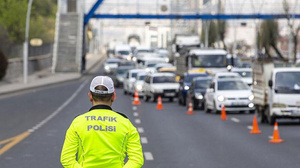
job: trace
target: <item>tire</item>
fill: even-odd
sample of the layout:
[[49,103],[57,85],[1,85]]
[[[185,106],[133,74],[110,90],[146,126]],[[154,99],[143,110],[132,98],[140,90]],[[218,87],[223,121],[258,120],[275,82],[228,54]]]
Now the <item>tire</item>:
[[169,102],[173,102],[173,97],[171,98],[169,98]]
[[124,92],[123,90],[124,95],[127,95],[127,92],[124,88]]
[[149,98],[146,94],[143,96],[144,101],[147,102],[148,102]]
[[205,101],[204,103],[204,110],[206,113],[210,113],[211,112],[210,109],[209,110]]

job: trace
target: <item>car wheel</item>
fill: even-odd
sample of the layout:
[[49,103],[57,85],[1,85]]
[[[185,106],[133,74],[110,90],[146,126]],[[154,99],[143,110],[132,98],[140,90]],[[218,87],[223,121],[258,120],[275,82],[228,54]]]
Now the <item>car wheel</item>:
[[171,98],[169,98],[169,102],[173,102],[173,97]]
[[123,93],[126,95],[127,95],[127,91],[124,89]]
[[276,117],[271,115],[270,112],[270,111],[269,107],[267,107],[265,108],[265,112],[267,120],[267,121],[270,125],[274,125],[276,121]]
[[265,111],[261,111],[257,110],[258,121],[261,123],[263,123],[267,122],[267,118],[264,112]]
[[208,106],[206,102],[204,102],[204,110],[206,113],[210,113],[210,108],[209,110]]
[[214,101],[214,112],[215,114],[219,114],[221,112],[217,110],[216,103]]
[[197,100],[194,99],[192,100],[193,104],[193,108],[194,110],[198,109],[199,103],[198,104]]
[[146,101],[146,103],[149,99],[150,98],[146,95],[143,96],[144,101]]

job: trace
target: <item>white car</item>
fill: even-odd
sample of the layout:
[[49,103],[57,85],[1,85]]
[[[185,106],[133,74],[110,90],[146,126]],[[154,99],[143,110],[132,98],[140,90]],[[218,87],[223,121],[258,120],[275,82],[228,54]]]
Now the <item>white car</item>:
[[104,72],[107,74],[113,73],[118,67],[118,63],[122,60],[115,58],[108,58],[104,64]]
[[133,88],[132,92],[134,93],[136,89],[138,91],[138,95],[141,96],[145,95],[144,94],[142,88],[144,83],[144,79],[148,73],[144,72],[138,72],[136,78],[135,82],[134,83],[132,88]]
[[126,74],[125,78],[123,82],[123,90],[124,94],[132,94],[134,93],[133,89],[133,85],[136,79],[137,73],[140,72],[145,72],[145,70],[141,69],[131,69],[133,70],[129,70]]
[[206,91],[205,97],[204,110],[207,112],[214,111],[212,112],[218,113],[222,110],[222,106],[224,105],[226,111],[250,111],[250,113],[254,113],[255,108],[254,105],[253,101],[254,97],[249,86],[241,80],[239,79],[228,78],[226,79],[216,79],[211,83],[209,88]]
[[232,72],[219,72],[215,74],[214,77],[214,78],[218,80],[219,79],[231,79],[233,78],[238,79],[242,79],[242,78],[238,73]]
[[145,101],[149,101],[147,100],[151,99],[151,101],[155,102],[159,95],[160,96],[163,98],[167,98],[170,100],[168,101],[173,101],[174,98],[177,97],[179,86],[179,82],[178,84],[175,80],[175,75],[171,73],[152,73],[154,74],[149,74],[145,77],[144,82],[143,89],[144,95],[143,97]]
[[242,78],[242,80],[250,86],[252,85],[252,69],[248,68],[241,68],[237,69],[233,69],[232,72],[238,73]]

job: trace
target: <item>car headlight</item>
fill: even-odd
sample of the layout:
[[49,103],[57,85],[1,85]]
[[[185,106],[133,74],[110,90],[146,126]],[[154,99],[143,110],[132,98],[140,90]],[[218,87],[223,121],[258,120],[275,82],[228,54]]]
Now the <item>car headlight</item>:
[[118,77],[118,80],[122,82],[124,81],[124,78],[122,77]]
[[247,106],[250,108],[254,107],[254,103],[251,103]]
[[140,91],[141,89],[142,91],[142,85],[138,85],[137,84],[136,89]]
[[189,86],[185,86],[184,88],[185,90],[189,90]]
[[134,57],[131,59],[135,62],[138,60],[136,59],[138,58]]
[[223,102],[225,99],[225,97],[221,95],[217,97],[217,100],[221,102]]
[[273,103],[272,106],[274,108],[286,108],[287,106],[285,104],[279,103]]
[[254,99],[254,95],[250,95],[249,98],[250,102],[251,101]]
[[169,62],[169,58],[165,58],[165,61],[168,62]]
[[109,70],[110,69],[109,66],[105,66],[105,70]]
[[203,95],[200,93],[195,93],[196,100],[197,99],[203,99]]

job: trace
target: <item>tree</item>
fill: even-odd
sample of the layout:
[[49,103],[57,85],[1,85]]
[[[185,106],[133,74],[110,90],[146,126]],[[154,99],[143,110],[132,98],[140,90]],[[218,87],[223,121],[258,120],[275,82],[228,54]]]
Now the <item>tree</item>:
[[283,0],[283,8],[286,15],[287,20],[290,31],[294,45],[293,52],[293,62],[296,63],[297,57],[297,53],[298,39],[298,35],[300,28],[300,22],[299,24],[295,29],[294,19],[291,18],[291,13],[290,6],[287,1],[288,0]]
[[[216,24],[214,21],[210,21],[209,23],[208,38],[208,46],[211,47],[212,47],[217,40],[217,32],[218,34]],[[204,42],[205,40],[205,29],[202,29],[201,37],[201,41]]]
[[258,41],[259,47],[260,49],[264,48],[265,50],[265,52],[268,57],[272,57],[271,51],[270,53],[270,51],[272,47],[281,60],[285,61],[289,61],[287,59],[283,57],[280,51],[277,47],[277,42],[279,37],[278,28],[278,23],[274,20],[266,20],[262,22],[260,27],[260,31],[258,35]]
[[226,25],[226,21],[224,21],[218,20],[218,33],[220,38],[220,42],[221,40],[223,44],[225,50],[227,50],[227,47],[225,43],[225,36],[227,28]]
[[[10,40],[16,43],[20,43],[24,42],[25,34],[25,28],[26,16],[27,12],[28,0],[0,0],[0,26],[4,28],[8,35]],[[56,6],[56,0],[34,0],[32,6],[29,38],[41,38],[45,42],[53,42],[54,37],[55,23],[55,15],[57,7]]]

